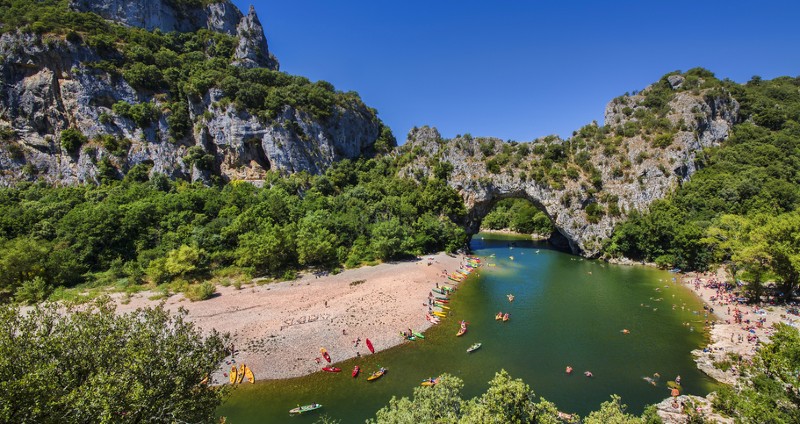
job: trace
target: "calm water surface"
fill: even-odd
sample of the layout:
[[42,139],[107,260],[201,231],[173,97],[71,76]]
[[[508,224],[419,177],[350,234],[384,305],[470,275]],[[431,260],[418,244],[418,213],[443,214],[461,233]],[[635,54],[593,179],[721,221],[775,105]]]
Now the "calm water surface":
[[[425,333],[426,338],[366,357],[337,364],[344,372],[337,374],[321,373],[294,379],[265,382],[238,387],[219,412],[231,423],[312,423],[324,414],[347,423],[363,422],[395,396],[409,396],[422,379],[446,372],[464,379],[464,399],[481,394],[496,371],[504,368],[515,378],[521,378],[539,395],[553,402],[563,411],[585,414],[595,409],[612,394],[620,394],[632,412],[640,413],[645,405],[659,401],[670,395],[665,382],[680,374],[686,393],[704,395],[715,388],[713,381],[695,368],[690,351],[704,344],[702,304],[689,291],[672,282],[673,274],[648,268],[616,266],[580,258],[548,249],[546,245],[507,236],[480,234],[472,242],[473,252],[488,264],[462,284],[450,303],[452,315]],[[289,417],[288,409],[313,402],[324,404],[323,408],[304,416]],[[381,380],[367,382],[364,376],[381,366],[390,370]],[[462,318],[470,323],[468,333],[462,337],[454,337]],[[649,385],[643,378],[658,372],[662,377],[656,386]],[[495,321],[494,316],[499,311],[511,313],[509,322]],[[482,342],[484,347],[470,355],[464,351],[474,342]],[[349,372],[356,363],[362,367],[362,375],[353,380]],[[575,370],[572,375],[565,375],[564,368],[571,364]],[[592,379],[582,376],[587,369],[595,375]],[[516,295],[513,304],[505,296],[510,293]],[[621,329],[630,329],[630,334],[622,334]]]

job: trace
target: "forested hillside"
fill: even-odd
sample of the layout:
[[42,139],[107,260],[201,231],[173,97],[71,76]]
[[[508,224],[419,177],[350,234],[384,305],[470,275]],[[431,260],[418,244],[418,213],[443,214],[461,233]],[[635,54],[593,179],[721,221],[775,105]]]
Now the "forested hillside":
[[422,184],[398,177],[390,157],[380,159],[347,161],[336,164],[323,176],[300,173],[285,177],[273,173],[263,189],[244,182],[212,187],[170,180],[159,173],[150,178],[144,169],[133,169],[122,182],[97,186],[51,187],[44,184],[23,184],[18,187],[0,190],[0,290],[5,298],[15,293],[20,301],[38,301],[58,287],[112,285],[124,290],[137,290],[145,281],[159,286],[165,293],[188,290],[190,282],[213,277],[268,276],[291,278],[296,270],[307,267],[333,269],[463,247],[466,240],[465,231],[454,223],[464,212],[462,200],[442,181],[434,178]]
[[768,81],[756,77],[742,85],[727,81],[712,80],[715,85],[730,91],[741,105],[741,122],[734,126],[732,136],[719,147],[706,149],[698,162],[699,171],[666,199],[654,202],[647,213],[633,215],[617,228],[604,247],[608,254],[655,262],[664,267],[676,267],[689,270],[705,270],[713,264],[728,263],[732,270],[744,269],[744,278],[755,282],[754,288],[767,279],[774,279],[784,285],[782,292],[786,295],[798,284],[800,249],[800,215],[796,213],[800,199],[800,79],[783,77]]
[[[246,17],[228,0],[180,2],[163,0],[133,2],[121,9],[110,3],[57,0],[33,1],[0,1],[0,75],[6,88],[0,96],[0,185],[42,180],[54,184],[96,183],[120,179],[136,165],[147,165],[152,173],[207,183],[242,179],[259,180],[269,171],[322,173],[335,160],[366,156],[391,148],[396,143],[389,129],[382,124],[375,110],[365,105],[356,92],[337,92],[331,83],[279,72],[277,61],[269,51],[261,24],[252,9]],[[148,27],[160,24],[151,30],[103,19],[95,13],[76,11],[74,3],[94,11],[118,10],[114,18]]]

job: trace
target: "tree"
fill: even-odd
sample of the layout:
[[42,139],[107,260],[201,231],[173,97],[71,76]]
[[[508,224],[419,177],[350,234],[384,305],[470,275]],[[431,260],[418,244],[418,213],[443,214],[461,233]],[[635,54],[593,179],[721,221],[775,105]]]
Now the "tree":
[[239,247],[236,251],[236,265],[253,268],[257,274],[274,274],[291,264],[290,260],[294,255],[294,247],[290,242],[290,238],[286,237],[286,231],[276,225],[266,224],[257,232],[249,232],[239,236]]
[[800,232],[800,213],[792,212],[768,219],[766,223],[755,230],[756,238],[763,241],[769,260],[770,269],[776,275],[785,300],[790,300],[800,281]]
[[406,241],[409,235],[408,229],[403,226],[398,219],[394,218],[388,221],[383,221],[374,225],[372,229],[372,239],[371,244],[376,256],[383,260],[387,260],[392,259],[404,253],[404,249]]
[[584,422],[586,424],[643,424],[643,420],[640,418],[625,412],[627,406],[621,402],[621,398],[616,395],[612,395],[611,400],[601,404],[600,410],[591,412],[586,418]]
[[26,281],[31,281],[38,277],[46,276],[46,260],[50,252],[49,243],[25,237],[22,237],[0,244],[0,293],[9,293],[13,292]]
[[377,412],[375,420],[367,420],[371,424],[407,424],[430,423],[453,424],[458,423],[464,401],[462,400],[460,391],[463,387],[463,381],[456,377],[446,374],[440,376],[440,382],[432,387],[415,387],[412,400],[406,397],[398,399],[394,397],[390,400],[390,404]]
[[785,324],[778,324],[769,344],[761,346],[751,365],[745,365],[738,381],[735,385],[722,387],[713,403],[714,408],[732,416],[738,422],[764,422],[779,423],[800,422],[800,378],[797,372],[800,367],[800,331]]
[[500,371],[490,382],[490,387],[483,395],[469,401],[462,400],[460,391],[463,387],[463,381],[446,373],[439,377],[439,383],[432,387],[418,387],[414,389],[413,400],[405,397],[398,399],[393,397],[389,405],[378,411],[375,420],[368,420],[368,423],[420,424],[424,423],[451,424],[460,423],[468,424],[489,423],[527,423],[556,424],[561,422],[558,418],[558,412],[554,405],[544,400],[535,404],[533,391],[521,380],[512,380],[506,371]]
[[105,298],[90,305],[74,308],[56,304],[43,304],[26,311],[8,305],[0,306],[0,395],[0,421],[27,423],[79,423],[210,422],[215,421],[215,411],[225,397],[226,387],[208,385],[204,380],[215,370],[226,355],[227,335],[221,335],[214,331],[205,336],[187,320],[185,309],[172,316],[161,306],[118,315],[109,299]]
[[337,259],[336,254],[337,237],[321,224],[325,219],[325,214],[322,209],[303,218],[300,222],[297,234],[297,245],[298,261],[300,265],[321,265],[333,263]]
[[561,422],[558,418],[558,411],[552,403],[543,400],[538,403],[534,403],[535,395],[528,385],[520,379],[513,380],[505,370],[500,370],[490,382],[490,387],[481,397],[473,399],[466,405],[464,415],[460,422],[467,424],[476,424],[493,422],[500,423],[549,423],[556,424]]

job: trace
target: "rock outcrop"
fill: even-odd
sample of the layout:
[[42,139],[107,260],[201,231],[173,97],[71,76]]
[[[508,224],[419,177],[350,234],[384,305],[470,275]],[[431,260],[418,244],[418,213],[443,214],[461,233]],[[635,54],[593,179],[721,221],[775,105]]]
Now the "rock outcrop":
[[[606,107],[605,128],[595,124],[582,128],[572,139],[565,141],[553,136],[537,140],[532,143],[506,143],[498,139],[466,136],[444,141],[435,129],[426,127],[413,129],[409,134],[405,149],[417,158],[401,172],[421,179],[430,175],[429,163],[431,159],[452,165],[448,181],[462,196],[469,212],[464,223],[470,234],[478,232],[482,220],[499,199],[514,197],[527,199],[548,215],[557,230],[553,240],[574,252],[591,258],[600,252],[601,242],[611,234],[616,223],[623,221],[632,211],[643,211],[655,200],[664,197],[678,185],[687,180],[697,169],[696,156],[703,148],[717,145],[727,137],[738,116],[738,103],[727,93],[675,91],[668,104],[669,112],[658,122],[669,129],[652,134],[640,129],[638,121],[654,117],[644,104],[648,94],[648,88],[640,94],[616,99]],[[573,161],[558,161],[558,155],[573,157]],[[559,175],[555,182],[549,175]]]
[[[171,100],[166,93],[133,87],[122,75],[95,66],[119,53],[100,52],[83,41],[57,34],[7,32],[0,36],[0,76],[5,86],[0,95],[0,185],[7,186],[23,181],[41,180],[53,184],[93,183],[107,177],[120,178],[138,164],[146,164],[152,173],[162,173],[172,178],[209,181],[213,178],[259,180],[269,171],[322,173],[334,161],[369,154],[381,133],[382,124],[373,111],[358,100],[336,101],[324,115],[313,115],[301,107],[283,105],[274,116],[257,116],[225,99],[220,89],[212,87],[203,95]],[[246,68],[265,67],[276,70],[278,64],[269,53],[260,22],[252,9],[245,17],[228,1],[213,3],[200,10],[188,10],[174,7],[171,1],[74,0],[71,5],[132,26],[153,29],[187,31],[207,29],[239,36],[232,63]],[[118,101],[133,105],[148,105],[157,111],[153,122],[144,126],[111,110]],[[182,105],[188,115],[186,135],[177,140],[170,136],[170,117],[176,104]],[[78,149],[68,150],[64,137],[66,129],[74,129],[85,138]]]
[[209,4],[202,8],[194,8],[188,7],[174,0],[70,0],[70,7],[76,11],[94,13],[106,19],[129,26],[141,28],[151,31],[157,29],[163,32],[194,32],[201,29],[205,29],[239,37],[240,41],[236,53],[237,62],[242,66],[251,67],[264,67],[277,70],[279,65],[276,58],[270,54],[262,26],[252,6],[247,16],[243,15],[239,9],[228,0],[219,0]]

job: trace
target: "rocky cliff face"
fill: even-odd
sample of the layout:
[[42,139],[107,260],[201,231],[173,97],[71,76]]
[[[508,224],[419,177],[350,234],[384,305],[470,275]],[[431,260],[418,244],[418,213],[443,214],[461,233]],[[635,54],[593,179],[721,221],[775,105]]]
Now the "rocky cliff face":
[[194,8],[188,7],[175,0],[70,0],[70,8],[80,12],[92,12],[108,20],[129,26],[141,28],[151,31],[157,29],[163,32],[192,32],[203,29],[240,37],[240,42],[235,56],[240,65],[250,67],[265,67],[278,70],[278,62],[269,52],[263,29],[252,5],[247,16],[243,16],[240,10],[228,0],[220,0],[209,4],[202,8]]
[[[448,163],[453,167],[447,182],[460,192],[468,209],[465,225],[471,233],[478,232],[483,218],[499,199],[515,197],[528,199],[550,217],[557,230],[556,239],[568,244],[571,251],[588,256],[596,256],[600,250],[602,240],[610,236],[615,224],[625,219],[629,213],[646,209],[654,200],[662,198],[697,170],[696,156],[702,148],[717,145],[728,137],[731,128],[738,118],[738,103],[726,93],[680,91],[671,96],[665,116],[658,123],[668,129],[648,134],[637,121],[653,118],[644,104],[648,94],[647,88],[640,95],[622,97],[611,102],[606,109],[605,127],[587,126],[571,139],[563,141],[553,136],[527,143],[510,144],[498,139],[463,137],[444,141],[435,129],[425,127],[410,131],[404,151],[418,158],[402,171],[407,175],[423,178],[429,175],[429,158]],[[572,158],[564,161],[557,160],[559,152]],[[601,137],[581,137],[585,134],[606,134]]]
[[[5,86],[0,95],[0,185],[8,186],[23,181],[41,180],[55,184],[93,183],[104,177],[120,177],[137,164],[146,164],[151,170],[171,177],[205,181],[218,174],[223,180],[261,179],[268,170],[321,173],[335,160],[356,157],[371,151],[382,127],[374,112],[359,101],[334,104],[324,118],[315,117],[301,108],[284,105],[274,117],[256,116],[224,99],[221,90],[212,87],[202,95],[171,100],[166,93],[133,87],[121,74],[107,71],[95,65],[114,58],[82,41],[56,34],[7,32],[0,37],[0,76]],[[252,9],[245,17],[229,1],[221,1],[197,10],[178,9],[173,1],[73,0],[72,8],[94,12],[104,17],[133,26],[164,31],[192,31],[203,28],[239,36],[232,63],[244,68],[265,67],[276,70],[278,65],[269,53],[260,22]],[[134,105],[147,104],[157,111],[155,121],[144,126],[113,111],[111,107],[119,101]],[[170,138],[170,117],[175,100],[188,107],[188,134],[179,140]],[[75,129],[86,138],[78,149],[70,151],[65,147],[64,134],[66,129]]]

